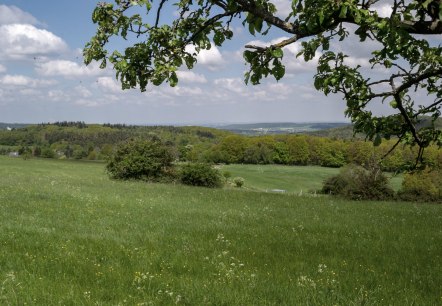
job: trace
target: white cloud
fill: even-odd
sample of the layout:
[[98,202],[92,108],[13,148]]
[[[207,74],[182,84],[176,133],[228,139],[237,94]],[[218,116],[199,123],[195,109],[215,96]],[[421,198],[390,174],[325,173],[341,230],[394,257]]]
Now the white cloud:
[[214,80],[214,82],[215,86],[216,85],[218,89],[224,89],[230,92],[233,92],[237,94],[244,95],[246,94],[246,87],[243,81],[239,78],[221,78]]
[[[197,58],[197,62],[202,65],[206,66],[208,69],[213,71],[219,69],[225,62],[221,53],[217,47],[212,44],[212,45],[211,49],[207,50],[202,50],[198,53]],[[195,51],[195,47],[191,45],[187,45],[189,46],[186,46],[186,51],[190,53],[194,53]]]
[[274,1],[270,1],[276,6],[277,10],[277,11],[276,15],[281,18],[286,18],[292,10],[291,5],[292,1],[290,0],[272,0]]
[[371,66],[371,65],[368,58],[362,58],[350,56],[346,58],[345,57],[344,62],[345,64],[351,67],[355,67],[358,65],[364,68],[370,68]]
[[22,24],[12,24],[8,25],[0,25],[0,58],[21,59],[28,57],[58,53],[61,53],[67,50],[67,45],[61,38],[48,31],[42,29],[38,29],[32,25]]
[[36,79],[21,75],[6,75],[0,78],[0,84],[2,85],[11,86],[32,87],[47,86],[55,84],[56,82],[52,80],[48,80]]
[[91,97],[92,95],[91,91],[89,90],[85,87],[80,85],[80,86],[75,87],[76,94],[77,92],[81,97],[86,98]]
[[53,101],[66,101],[70,99],[70,96],[61,90],[56,89],[54,90],[49,90],[47,94],[48,98]]
[[34,25],[39,24],[38,20],[30,14],[26,12],[22,11],[22,10],[15,6],[0,5],[0,25],[11,24],[32,24]]
[[390,17],[392,12],[393,12],[392,6],[393,5],[384,3],[382,4],[377,4],[372,6],[371,9],[375,10],[378,14],[379,17]]
[[119,101],[118,97],[114,95],[106,95],[100,98],[96,99],[94,99],[80,98],[76,100],[75,100],[74,104],[80,106],[88,107],[92,108],[93,107],[97,107],[111,104],[115,102],[115,101]]
[[193,73],[195,72],[189,71],[177,71],[177,75],[180,81],[188,83],[207,83],[207,80],[204,75]]
[[114,78],[110,77],[99,77],[97,80],[97,84],[98,86],[106,91],[112,92],[115,93],[122,93],[123,91],[121,86]]
[[7,71],[6,67],[0,64],[0,73],[3,73]]
[[92,107],[96,107],[100,105],[100,103],[95,100],[83,99],[79,99],[75,101],[75,104],[81,106]]
[[170,92],[174,95],[179,97],[184,96],[192,96],[190,97],[202,95],[204,93],[202,89],[199,87],[183,87],[178,86],[174,87],[170,87],[165,91]]
[[33,88],[24,88],[19,91],[19,93],[20,95],[25,96],[29,96],[36,97],[36,96],[41,94],[41,92],[40,91]]
[[99,75],[104,73],[104,70],[100,69],[98,63],[93,63],[88,66],[82,65],[72,61],[64,60],[54,60],[42,63],[37,63],[36,67],[36,71],[41,75],[48,76],[58,76],[71,77],[94,76]]

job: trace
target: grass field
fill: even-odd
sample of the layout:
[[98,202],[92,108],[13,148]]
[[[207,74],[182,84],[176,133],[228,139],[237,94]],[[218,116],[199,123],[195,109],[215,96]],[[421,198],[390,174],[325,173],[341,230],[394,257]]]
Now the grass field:
[[[335,168],[328,168],[316,166],[294,166],[272,165],[224,165],[221,169],[222,172],[227,171],[231,173],[233,177],[243,177],[245,180],[245,189],[269,192],[273,190],[283,190],[288,193],[305,194],[320,190],[325,179],[339,173],[339,169]],[[389,182],[394,190],[399,190],[402,180],[402,176],[395,176]]]
[[48,160],[26,160],[0,157],[0,305],[298,305],[437,305],[442,303],[442,205],[377,202],[347,202],[328,197],[300,197],[295,195],[253,192],[232,189],[214,190],[181,186],[110,181],[104,174],[104,164]]

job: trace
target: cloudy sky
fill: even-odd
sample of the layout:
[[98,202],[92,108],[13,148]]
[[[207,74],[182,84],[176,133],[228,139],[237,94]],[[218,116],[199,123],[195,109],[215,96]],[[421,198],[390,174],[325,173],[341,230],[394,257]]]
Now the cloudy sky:
[[[242,58],[243,45],[250,43],[261,44],[278,41],[284,37],[284,33],[275,31],[267,37],[251,36],[240,22],[234,26],[234,39],[221,48],[214,48],[199,55],[197,67],[191,71],[179,71],[180,82],[177,87],[171,88],[166,84],[159,87],[151,87],[144,93],[134,90],[122,91],[111,68],[102,70],[95,64],[84,67],[81,50],[96,30],[90,15],[98,1],[90,0],[61,1],[47,0],[0,0],[0,122],[12,122],[35,123],[67,120],[94,123],[166,124],[194,124],[248,122],[291,122],[346,121],[344,115],[344,103],[339,96],[326,96],[312,88],[315,62],[306,63],[294,56],[299,50],[299,44],[290,45],[285,51],[286,77],[279,83],[270,78],[258,86],[244,85],[243,76],[246,67]],[[362,65],[366,62],[369,48],[356,44],[353,39],[338,47],[354,52],[349,60]],[[282,15],[290,6],[291,0],[274,0]],[[377,110],[381,112],[384,108],[381,104]]]

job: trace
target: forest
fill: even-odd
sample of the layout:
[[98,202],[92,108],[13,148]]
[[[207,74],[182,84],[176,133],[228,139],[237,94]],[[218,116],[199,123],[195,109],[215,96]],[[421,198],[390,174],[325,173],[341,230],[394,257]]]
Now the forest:
[[[30,156],[47,158],[68,159],[106,160],[120,143],[135,138],[160,140],[172,149],[176,161],[187,161],[232,164],[270,164],[293,165],[315,165],[327,167],[339,167],[352,163],[364,165],[374,161],[379,162],[383,170],[395,172],[407,169],[414,166],[417,149],[407,146],[398,145],[392,150],[397,141],[393,139],[387,140],[376,146],[360,137],[349,138],[347,127],[321,131],[322,136],[307,134],[297,134],[250,136],[238,135],[231,132],[206,127],[188,126],[139,126],[119,124],[86,124],[82,122],[58,122],[54,123],[37,124],[10,130],[0,129],[0,154],[16,152],[26,157]],[[424,162],[439,169],[442,165],[442,151],[435,146],[429,146],[424,153]],[[327,133],[332,136],[327,138]]]

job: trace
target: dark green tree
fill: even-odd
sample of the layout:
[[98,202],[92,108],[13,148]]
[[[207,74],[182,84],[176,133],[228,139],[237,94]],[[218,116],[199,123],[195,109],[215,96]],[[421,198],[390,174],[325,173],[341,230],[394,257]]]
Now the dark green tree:
[[173,162],[174,158],[169,147],[168,147],[158,140],[148,140],[136,139],[125,142],[119,145],[110,157],[107,163],[106,168],[110,176],[115,179],[120,179],[124,180],[133,179],[151,181],[162,181],[169,180],[174,174],[174,169]]
[[[309,61],[315,57],[316,51],[322,51],[314,82],[315,87],[326,94],[339,92],[348,104],[345,113],[354,124],[354,132],[362,132],[377,145],[385,138],[397,137],[397,141],[419,146],[418,159],[422,156],[423,150],[432,143],[442,146],[442,132],[434,127],[434,121],[439,117],[442,100],[442,49],[440,45],[432,44],[430,36],[442,35],[442,6],[440,0],[389,0],[391,13],[388,17],[380,16],[374,7],[379,0],[292,0],[291,10],[285,12],[285,17],[276,14],[276,6],[269,0],[163,0],[159,1],[143,0],[117,0],[110,2],[100,2],[93,13],[93,22],[97,24],[97,32],[84,49],[85,64],[90,64],[94,60],[101,61],[101,67],[105,67],[108,61],[112,63],[123,89],[139,87],[143,92],[149,82],[157,86],[166,81],[173,87],[178,81],[176,71],[181,67],[193,68],[200,50],[210,49],[213,44],[221,46],[226,39],[232,39],[231,23],[235,19],[240,19],[252,35],[266,35],[271,27],[291,36],[269,46],[247,45],[243,57],[250,67],[245,76],[245,83],[259,84],[262,78],[272,76],[278,80],[285,76],[285,67],[282,61],[284,54],[283,48],[298,41],[302,41],[302,49],[298,55]],[[370,59],[371,69],[349,66],[344,59],[348,56],[344,48],[331,48],[332,43],[338,45],[349,37],[350,30],[360,41],[371,40],[378,43]],[[124,50],[109,52],[107,48],[116,35],[124,39],[129,37],[139,39]],[[372,104],[385,101],[390,103],[391,115],[376,116],[369,110]],[[164,15],[173,4],[177,11],[175,19],[168,23],[164,23]],[[372,69],[385,69],[384,77],[372,79]],[[421,121],[424,115],[431,118],[430,123],[422,128]],[[133,7],[142,7],[147,16],[137,14]],[[192,51],[186,46],[194,46]]]

